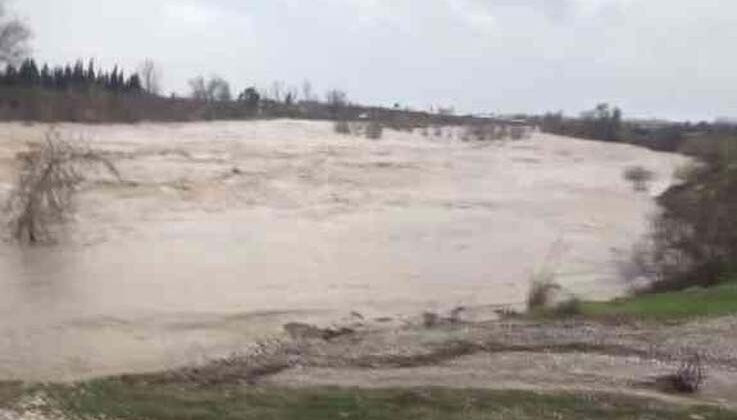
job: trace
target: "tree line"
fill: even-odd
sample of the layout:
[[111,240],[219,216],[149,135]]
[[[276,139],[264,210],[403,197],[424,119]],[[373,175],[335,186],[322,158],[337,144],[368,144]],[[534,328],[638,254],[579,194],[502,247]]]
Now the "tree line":
[[47,63],[39,67],[34,59],[26,59],[17,67],[12,64],[7,64],[4,70],[0,71],[0,85],[7,87],[34,88],[49,89],[64,91],[74,90],[79,91],[94,89],[100,89],[111,92],[126,93],[140,93],[144,92],[139,74],[134,72],[127,77],[124,71],[116,66],[110,71],[97,68],[91,59],[86,66],[82,60],[78,60],[73,64],[51,67]]
[[545,114],[539,121],[542,130],[549,133],[596,140],[611,141],[624,141],[624,126],[622,118],[622,112],[620,108],[611,106],[605,102],[597,105],[594,109],[583,113],[580,118],[566,118],[562,112]]
[[737,126],[729,123],[687,122],[649,121],[624,120],[621,109],[607,104],[598,104],[595,109],[583,113],[578,117],[567,117],[562,112],[552,113],[547,113],[541,116],[528,118],[531,122],[540,127],[541,131],[553,134],[596,140],[628,143],[658,151],[677,152],[698,156],[699,152],[691,150],[696,143],[689,140],[720,137],[737,134]]

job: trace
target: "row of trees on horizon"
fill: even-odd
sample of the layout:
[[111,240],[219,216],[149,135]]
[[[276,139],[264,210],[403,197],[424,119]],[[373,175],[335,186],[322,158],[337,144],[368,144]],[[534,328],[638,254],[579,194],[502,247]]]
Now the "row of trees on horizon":
[[[161,72],[153,61],[149,59],[145,60],[138,71],[126,76],[125,71],[117,66],[109,71],[96,67],[93,59],[85,63],[80,59],[71,64],[51,67],[47,64],[39,65],[34,58],[26,58],[18,66],[8,63],[0,72],[0,86],[7,87],[52,89],[62,91],[75,91],[82,92],[97,89],[103,89],[110,92],[139,94],[146,93],[157,96],[161,94]],[[212,102],[241,102],[252,108],[256,108],[261,100],[276,103],[281,103],[288,106],[295,105],[300,97],[297,88],[287,87],[275,81],[270,89],[259,89],[254,86],[246,88],[236,96],[232,94],[230,85],[223,77],[215,76],[208,78],[199,76],[189,80],[189,98],[199,101]],[[335,104],[347,104],[347,95],[341,90],[329,90],[325,97],[325,102]],[[319,97],[313,94],[311,84],[305,80],[302,89],[302,101],[320,102]]]
[[34,59],[24,59],[18,68],[12,64],[7,64],[4,70],[0,72],[0,85],[7,87],[36,88],[62,90],[60,91],[74,90],[80,91],[92,89],[103,89],[110,92],[131,93],[143,93],[144,89],[141,77],[138,73],[133,73],[126,77],[124,70],[115,66],[110,72],[96,67],[91,59],[86,66],[80,59],[73,64],[51,67],[47,63],[40,67]]

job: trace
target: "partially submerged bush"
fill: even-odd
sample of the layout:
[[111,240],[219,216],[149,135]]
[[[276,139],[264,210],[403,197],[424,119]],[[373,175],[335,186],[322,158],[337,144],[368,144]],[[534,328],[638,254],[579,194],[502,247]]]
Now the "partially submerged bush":
[[493,122],[488,122],[484,123],[473,123],[462,127],[461,138],[465,141],[473,140],[480,141],[507,140],[505,139],[519,140],[525,138],[528,133],[527,127],[519,125],[510,125],[505,123]]
[[342,135],[363,136],[365,135],[366,138],[375,140],[382,138],[384,126],[379,120],[359,121],[350,121],[341,119],[334,122],[334,132]]
[[456,324],[462,322],[463,314],[465,311],[466,313],[466,308],[462,306],[458,306],[460,307],[456,307],[451,310],[449,315],[448,320],[451,324]]
[[512,140],[520,140],[526,137],[527,133],[527,131],[525,127],[519,126],[512,126],[509,131],[509,135]]
[[631,166],[626,168],[623,175],[626,180],[632,183],[634,190],[640,192],[647,191],[649,187],[649,183],[655,178],[655,173],[641,166]]
[[678,370],[671,378],[671,384],[674,390],[681,393],[688,393],[690,394],[698,392],[701,388],[705,380],[705,374],[700,354],[696,354],[682,363]]
[[351,134],[351,128],[347,120],[337,120],[334,124],[334,131],[339,134]]
[[560,290],[560,285],[555,282],[553,273],[548,272],[543,272],[537,274],[532,278],[527,298],[527,306],[528,310],[534,310],[549,307],[554,297],[554,293]]
[[26,241],[33,244],[51,239],[50,225],[63,221],[71,210],[72,198],[79,184],[84,180],[83,167],[93,165],[101,165],[118,178],[120,174],[111,162],[92,150],[85,150],[62,139],[58,132],[50,131],[47,135],[44,142],[32,148],[32,150],[18,155],[21,167],[16,187],[11,194],[6,205],[6,212],[10,218],[10,225],[14,238],[19,241]]
[[368,139],[381,139],[383,134],[383,126],[380,121],[375,120],[371,120],[373,121],[368,122],[365,128],[365,134]]
[[440,318],[438,314],[433,312],[424,312],[422,315],[422,322],[424,327],[427,328],[431,328],[435,327],[439,324],[440,320]]

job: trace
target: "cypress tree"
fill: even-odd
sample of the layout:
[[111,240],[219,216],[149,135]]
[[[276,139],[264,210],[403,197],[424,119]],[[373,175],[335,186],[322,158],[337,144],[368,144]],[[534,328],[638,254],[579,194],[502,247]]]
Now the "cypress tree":
[[72,87],[73,77],[73,73],[72,69],[70,65],[66,65],[64,68],[64,71],[62,79],[62,88],[65,89]]
[[16,68],[13,65],[9,64],[6,67],[4,77],[4,83],[8,86],[15,86],[18,82],[18,77]]
[[40,82],[42,87],[46,89],[50,89],[54,87],[53,77],[50,69],[48,65],[44,64],[40,74]]
[[118,79],[116,83],[116,91],[121,92],[119,91],[124,91],[126,85],[125,80],[124,71],[121,69],[118,74]]
[[94,67],[94,63],[93,59],[90,59],[88,65],[88,69],[86,75],[86,79],[89,85],[96,83],[96,75]]
[[53,83],[55,88],[61,90],[65,88],[64,73],[64,68],[58,66],[54,68],[53,73]]
[[98,69],[97,71],[96,80],[95,82],[98,87],[104,87],[105,83],[105,74],[103,70],[102,69]]
[[40,76],[37,65],[33,59],[27,59],[23,61],[18,74],[18,77],[20,84],[26,87],[36,86],[39,85],[40,80]]
[[141,80],[138,74],[134,73],[128,80],[126,84],[126,91],[130,93],[139,93],[142,91],[142,87]]
[[74,65],[73,69],[72,78],[72,84],[76,87],[82,86],[85,82],[85,73],[84,66],[82,60],[77,60]]
[[118,78],[118,69],[116,65],[109,77],[109,79],[107,83],[106,88],[113,91],[117,90]]

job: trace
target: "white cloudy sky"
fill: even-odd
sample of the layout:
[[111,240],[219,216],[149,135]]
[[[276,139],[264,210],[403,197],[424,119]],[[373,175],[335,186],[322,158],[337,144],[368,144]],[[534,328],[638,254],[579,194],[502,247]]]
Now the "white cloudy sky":
[[536,112],[561,109],[574,114],[603,100],[621,105],[629,115],[695,119],[737,115],[737,0],[122,0],[10,0],[11,7],[35,29],[34,56],[56,64],[77,58],[93,58],[105,65],[119,64],[131,70],[145,57],[152,57],[162,66],[166,91],[186,92],[186,80],[198,74],[218,74],[228,79],[237,90],[253,83],[265,88],[277,79],[297,85],[309,78],[318,91],[341,87],[354,101],[387,104],[396,102],[421,108],[431,105],[454,105],[458,110],[485,112]]

